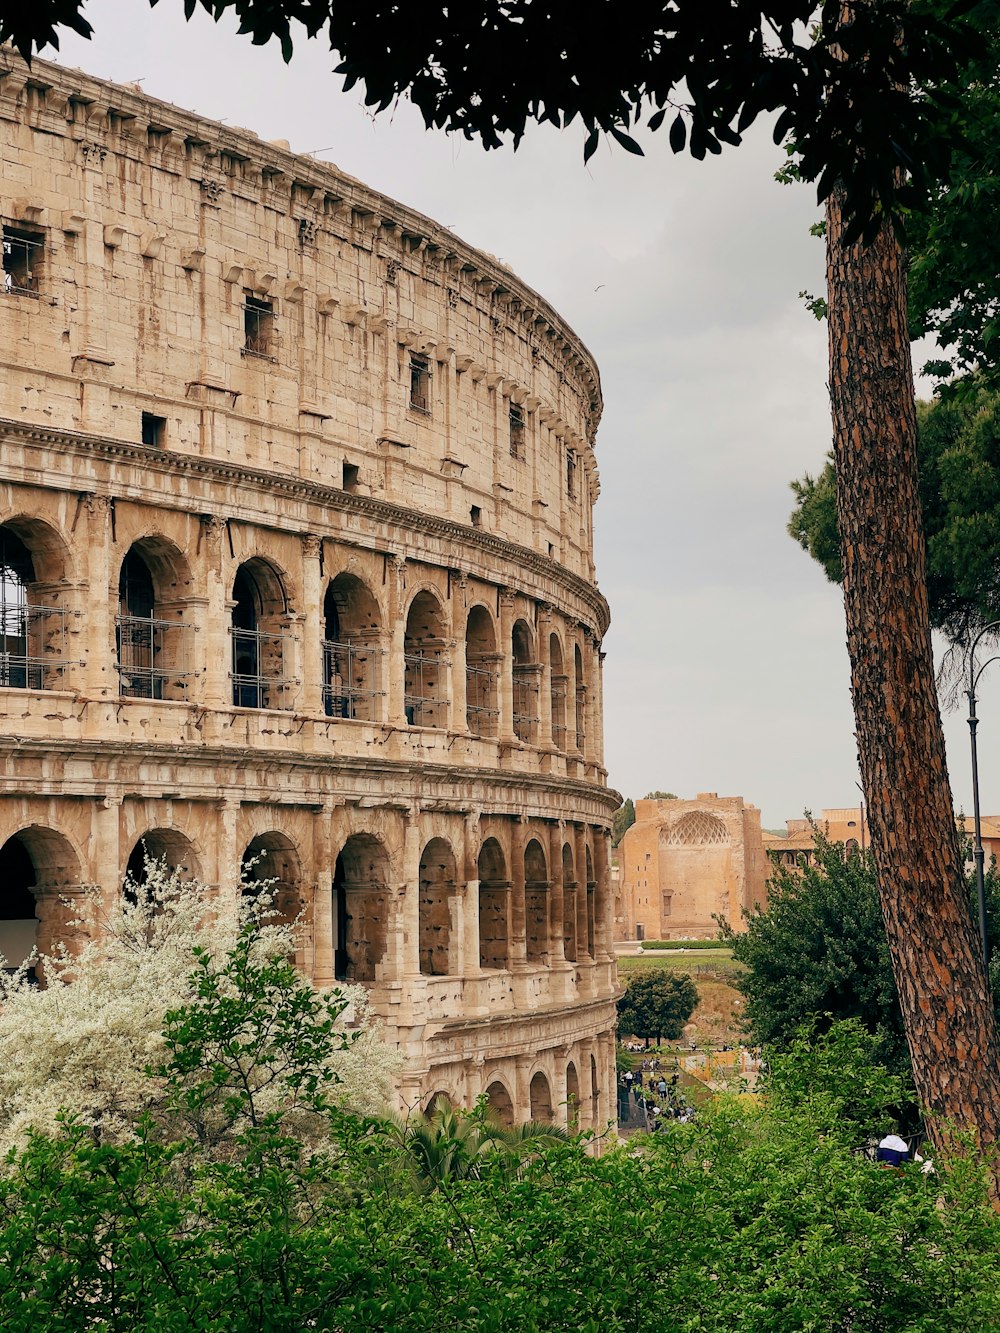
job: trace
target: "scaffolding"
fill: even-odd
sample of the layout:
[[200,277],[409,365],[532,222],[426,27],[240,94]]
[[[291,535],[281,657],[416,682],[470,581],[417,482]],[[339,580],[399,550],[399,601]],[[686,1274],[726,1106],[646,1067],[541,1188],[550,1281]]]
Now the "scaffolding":
[[553,676],[551,682],[551,727],[553,744],[557,749],[565,750],[567,741],[566,710],[567,694],[567,678],[563,676]]
[[164,691],[175,685],[181,689],[187,688],[182,683],[194,674],[172,668],[168,665],[170,657],[178,658],[176,634],[192,630],[193,626],[174,620],[119,614],[116,618],[116,635],[119,678],[119,692],[122,697],[158,700],[171,697]]
[[466,665],[466,712],[467,726],[473,734],[481,736],[496,736],[500,709],[496,706],[497,694],[497,672],[492,668],[475,665]]
[[5,581],[0,586],[0,687],[36,690],[52,690],[60,688],[62,674],[71,663],[65,658],[66,620],[70,613],[62,608],[31,605],[19,597],[10,598],[9,593],[17,587]]
[[42,238],[12,227],[4,227],[2,242],[3,289],[7,294],[28,296],[37,299],[39,294],[38,272],[43,250]]
[[234,707],[262,710],[273,706],[272,695],[280,692],[284,687],[283,663],[284,659],[284,636],[255,630],[231,628],[233,668],[231,674]]
[[513,679],[513,727],[515,735],[521,742],[530,744],[536,742],[540,720],[538,673],[539,668],[534,665],[524,668],[515,665]]
[[405,686],[404,691],[404,710],[407,723],[412,726],[440,728],[446,725],[446,703],[440,696],[443,664],[438,654],[404,653]]
[[353,720],[374,721],[377,715],[376,701],[385,693],[378,688],[383,650],[360,641],[348,639],[324,640],[322,644],[324,679],[323,700],[326,716]]

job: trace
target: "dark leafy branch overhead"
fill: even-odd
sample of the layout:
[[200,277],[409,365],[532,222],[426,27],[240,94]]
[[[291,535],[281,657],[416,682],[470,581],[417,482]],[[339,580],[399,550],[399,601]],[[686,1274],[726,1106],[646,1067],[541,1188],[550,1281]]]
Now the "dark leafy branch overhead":
[[[851,239],[874,234],[886,213],[898,222],[905,207],[919,206],[946,172],[959,142],[953,96],[935,89],[956,79],[963,64],[975,55],[975,38],[963,19],[975,0],[962,0],[941,15],[942,5],[889,0],[874,6],[831,0],[773,0],[765,5],[742,0],[618,0],[463,0],[443,6],[369,0],[182,0],[188,18],[200,7],[217,20],[232,12],[255,44],[278,40],[287,61],[299,28],[309,37],[327,36],[347,88],[363,84],[367,105],[383,111],[404,95],[418,107],[427,125],[481,140],[486,148],[521,140],[529,121],[564,127],[579,119],[588,132],[585,154],[594,152],[603,132],[630,152],[642,152],[631,131],[669,124],[670,146],[700,159],[737,143],[760,115],[777,113],[775,139],[795,141],[803,178],[815,182],[822,201],[839,179],[846,187]],[[38,0],[30,6],[9,7],[0,17],[0,39],[11,40],[25,56],[57,40],[60,26],[90,36],[80,0]]]

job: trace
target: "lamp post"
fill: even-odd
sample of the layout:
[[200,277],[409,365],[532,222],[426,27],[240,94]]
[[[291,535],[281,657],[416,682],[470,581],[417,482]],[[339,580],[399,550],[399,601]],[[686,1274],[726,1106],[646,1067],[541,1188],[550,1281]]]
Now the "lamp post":
[[974,823],[974,843],[973,854],[975,866],[979,915],[979,925],[986,971],[989,976],[989,946],[986,913],[984,863],[984,850],[982,845],[980,804],[978,776],[976,690],[981,674],[992,662],[1000,659],[996,654],[977,669],[976,654],[981,638],[1000,629],[1000,619],[984,626],[973,640],[968,653],[969,684],[966,693],[969,703],[968,723],[970,731],[973,789]]

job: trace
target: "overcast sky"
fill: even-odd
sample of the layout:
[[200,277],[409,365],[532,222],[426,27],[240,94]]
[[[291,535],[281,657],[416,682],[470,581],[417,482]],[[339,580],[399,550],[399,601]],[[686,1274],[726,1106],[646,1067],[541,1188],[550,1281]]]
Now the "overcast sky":
[[[303,40],[286,68],[276,47],[256,48],[228,22],[217,27],[200,11],[185,25],[179,0],[165,0],[151,12],[141,0],[90,0],[84,11],[96,30],[92,42],[64,36],[61,53],[42,54],[116,82],[140,82],[148,94],[310,152],[436,219],[472,244],[501,258],[563,314],[598,359],[606,406],[596,445],[603,489],[596,513],[598,579],[612,609],[605,673],[605,731],[610,783],[636,798],[653,788],[738,795],[761,808],[765,826],[777,827],[804,811],[857,803],[857,772],[841,594],[784,531],[791,505],[790,479],[820,468],[830,444],[824,329],[804,310],[797,293],[823,291],[823,245],[807,233],[817,214],[810,189],[774,183],[781,156],[765,131],[703,164],[670,155],[665,134],[646,136],[644,159],[604,147],[583,167],[581,133],[539,128],[516,151],[484,152],[477,144],[426,132],[409,104],[372,118],[357,91],[344,95],[323,44]],[[1000,811],[1000,673],[980,703],[983,809]],[[972,811],[964,708],[945,719],[955,801]]]

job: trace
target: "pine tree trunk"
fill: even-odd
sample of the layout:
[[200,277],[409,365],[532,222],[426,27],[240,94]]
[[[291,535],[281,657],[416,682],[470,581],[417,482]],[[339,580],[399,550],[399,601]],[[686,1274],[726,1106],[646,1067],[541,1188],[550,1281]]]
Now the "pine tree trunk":
[[841,198],[836,192],[827,207],[827,267],[831,394],[848,645],[859,754],[880,893],[918,1096],[927,1113],[931,1141],[942,1147],[952,1126],[975,1130],[995,1161],[993,1145],[1000,1141],[1000,1047],[979,941],[967,903],[935,684],[925,573],[925,546],[917,487],[915,402],[906,317],[905,258],[888,224],[870,246],[843,246]]

